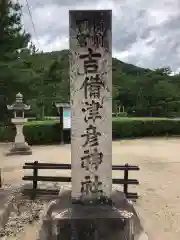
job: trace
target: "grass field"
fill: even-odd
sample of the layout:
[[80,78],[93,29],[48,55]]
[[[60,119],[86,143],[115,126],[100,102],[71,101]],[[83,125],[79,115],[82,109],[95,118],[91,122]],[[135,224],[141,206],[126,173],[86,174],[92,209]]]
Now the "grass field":
[[38,121],[30,121],[25,123],[25,125],[40,125],[47,124],[45,125],[55,123],[59,123],[59,120],[43,120],[45,121],[40,120]]
[[[175,119],[163,118],[143,117],[113,117],[113,121],[134,121],[139,120],[146,121],[150,121],[154,120],[152,121],[165,120],[177,120]],[[42,121],[41,120],[37,121],[30,121],[25,123],[25,125],[35,125],[46,124],[59,123],[59,120],[46,120]]]
[[160,120],[170,120],[167,118],[157,118],[153,117],[155,118],[151,117],[113,117],[113,121],[128,121],[141,120],[145,121]]

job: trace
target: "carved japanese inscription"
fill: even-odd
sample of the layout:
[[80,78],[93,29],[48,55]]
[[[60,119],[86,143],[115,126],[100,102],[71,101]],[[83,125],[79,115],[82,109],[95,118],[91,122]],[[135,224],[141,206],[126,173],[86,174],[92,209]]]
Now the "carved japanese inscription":
[[72,172],[72,198],[84,200],[105,197],[110,198],[112,187],[112,50],[111,22],[112,14],[110,10],[96,10],[94,11],[69,11],[70,21],[70,76],[71,102],[72,119],[71,134],[71,150]]

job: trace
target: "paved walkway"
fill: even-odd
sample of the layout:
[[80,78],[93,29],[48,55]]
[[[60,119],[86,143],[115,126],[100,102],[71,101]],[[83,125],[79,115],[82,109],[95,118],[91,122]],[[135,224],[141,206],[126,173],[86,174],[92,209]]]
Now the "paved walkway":
[[[137,178],[140,182],[140,186],[137,187],[133,186],[132,191],[138,191],[140,198],[136,204],[136,208],[140,215],[144,220],[145,227],[153,240],[158,236],[158,240],[162,239],[167,240],[171,239],[176,240],[180,240],[180,206],[179,202],[180,196],[179,178],[180,168],[180,155],[179,153],[180,139],[173,138],[167,139],[158,138],[156,139],[145,139],[121,141],[113,142],[113,164],[123,164],[127,162],[130,164],[136,164],[140,166],[140,172],[135,172],[130,174],[130,177]],[[43,162],[62,163],[70,163],[71,156],[70,151],[70,145],[60,146],[41,146],[43,147],[33,146],[33,156],[14,156],[6,157],[2,154],[7,151],[10,146],[3,144],[0,147],[0,165],[2,169],[3,183],[6,184],[18,184],[22,183],[22,177],[24,174],[22,167],[25,162],[38,160]],[[70,175],[70,171],[55,170],[42,170],[45,175]],[[113,177],[119,177],[120,173],[113,171]],[[27,173],[31,171],[30,170],[25,172]]]

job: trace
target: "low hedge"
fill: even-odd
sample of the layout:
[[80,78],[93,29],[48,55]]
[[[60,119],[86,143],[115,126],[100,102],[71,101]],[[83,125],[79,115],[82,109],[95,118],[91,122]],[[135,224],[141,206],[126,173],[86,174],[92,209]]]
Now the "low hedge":
[[112,131],[113,139],[135,138],[142,137],[151,137],[170,136],[180,135],[180,121],[172,120],[164,120],[166,119],[160,120],[152,120],[148,119],[146,120],[130,120],[122,121],[124,120],[118,121],[113,121],[112,127]]
[[[156,119],[137,119],[139,118],[131,119],[122,118],[120,119],[114,119],[112,123],[112,131],[113,139],[117,139],[136,138],[141,137],[162,136],[171,136],[180,135],[180,120]],[[27,142],[32,145],[38,144],[52,144],[59,143],[61,140],[60,128],[60,124],[56,122],[51,121],[45,122],[44,123],[40,122],[28,122],[24,127],[24,134]],[[16,130],[14,125],[11,125],[7,127],[0,127],[0,142],[10,141],[11,143],[14,139]],[[70,143],[70,130],[64,130],[64,143]]]

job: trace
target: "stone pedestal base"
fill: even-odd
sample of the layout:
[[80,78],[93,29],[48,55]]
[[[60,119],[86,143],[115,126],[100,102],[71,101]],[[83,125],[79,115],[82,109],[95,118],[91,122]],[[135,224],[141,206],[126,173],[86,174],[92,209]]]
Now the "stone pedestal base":
[[25,142],[23,143],[14,143],[12,148],[10,149],[8,153],[6,153],[6,156],[17,155],[32,155],[32,151],[29,145]]
[[123,193],[119,191],[114,191],[112,195],[112,199],[113,205],[102,205],[100,204],[95,206],[76,204],[72,204],[71,199],[71,191],[65,190],[67,191],[62,192],[58,199],[50,204],[43,217],[41,229],[38,240],[61,239],[66,240],[67,239],[76,240],[74,239],[83,240],[101,240],[99,239],[108,240],[144,240],[149,238],[141,238],[143,231],[140,221],[132,204],[127,201]]

